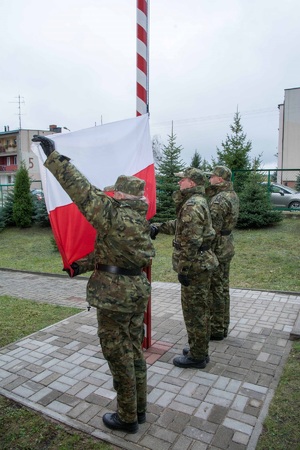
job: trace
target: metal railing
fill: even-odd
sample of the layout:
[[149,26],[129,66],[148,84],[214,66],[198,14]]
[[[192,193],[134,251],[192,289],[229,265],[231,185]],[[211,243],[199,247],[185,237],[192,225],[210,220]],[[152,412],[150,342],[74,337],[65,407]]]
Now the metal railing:
[[[14,183],[9,183],[11,184],[0,184],[0,207],[1,209],[4,205],[6,201],[8,194],[14,190]],[[32,180],[31,183],[31,189],[42,189],[42,187],[41,180]]]

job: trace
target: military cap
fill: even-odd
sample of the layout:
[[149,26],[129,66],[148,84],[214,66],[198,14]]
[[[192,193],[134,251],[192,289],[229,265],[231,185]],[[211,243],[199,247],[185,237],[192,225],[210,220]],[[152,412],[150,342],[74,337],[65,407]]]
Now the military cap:
[[229,167],[223,166],[215,166],[213,170],[213,175],[215,175],[218,177],[223,178],[223,180],[228,181],[232,180],[231,179],[232,174],[230,169],[227,168]]
[[104,187],[104,191],[110,190],[122,192],[130,195],[137,196],[143,196],[144,194],[145,185],[145,181],[136,177],[132,176],[128,176],[122,175],[118,177],[116,182],[114,186],[109,186],[105,188]]
[[114,185],[110,185],[103,188],[104,193],[105,192],[109,192],[114,191],[115,187]]
[[232,176],[232,173],[230,169],[225,166],[215,166],[212,172],[212,173],[207,174],[211,176],[214,175],[221,178],[226,181],[230,181]]
[[198,185],[203,185],[205,182],[206,178],[204,172],[199,169],[193,167],[189,167],[189,168],[184,169],[184,171],[178,173],[174,173],[175,176],[182,178],[188,178],[195,182]]

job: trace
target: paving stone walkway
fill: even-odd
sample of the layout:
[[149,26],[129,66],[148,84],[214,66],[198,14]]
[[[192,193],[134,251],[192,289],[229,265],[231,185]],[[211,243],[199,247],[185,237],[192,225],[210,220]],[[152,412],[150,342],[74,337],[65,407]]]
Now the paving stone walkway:
[[180,304],[180,285],[176,283],[152,283],[152,345],[145,353],[148,365],[148,405],[147,422],[140,426],[137,434],[128,434],[118,431],[110,431],[102,423],[103,413],[116,411],[116,397],[107,363],[103,357],[97,335],[96,315],[94,308],[87,312],[85,299],[86,279],[80,277],[72,280],[67,277],[0,270],[0,295],[10,295],[20,298],[26,298],[41,302],[79,307],[81,312],[73,316],[0,349],[0,394],[74,428],[127,450],[196,450],[217,449],[248,450],[255,449],[272,398],[291,347],[290,335],[294,329],[300,309],[300,295],[235,289],[231,289],[231,324],[229,336],[225,340],[209,344],[211,361],[204,370],[176,368],[172,363],[173,357],[180,354],[187,340]]

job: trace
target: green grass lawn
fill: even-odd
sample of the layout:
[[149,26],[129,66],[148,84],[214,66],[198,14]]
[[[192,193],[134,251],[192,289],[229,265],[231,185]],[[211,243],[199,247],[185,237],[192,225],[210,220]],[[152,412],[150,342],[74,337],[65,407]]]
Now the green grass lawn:
[[[259,230],[235,230],[234,234],[236,253],[231,265],[230,283],[232,287],[246,289],[277,290],[285,291],[300,292],[300,279],[299,275],[300,263],[300,219],[290,218],[275,226]],[[0,244],[1,252],[0,267],[38,272],[63,274],[61,256],[54,249],[51,241],[52,233],[49,228],[33,228],[25,229],[9,228],[0,233]],[[156,254],[152,264],[152,281],[177,282],[177,276],[171,266],[172,244],[172,236],[159,234],[154,242]]]

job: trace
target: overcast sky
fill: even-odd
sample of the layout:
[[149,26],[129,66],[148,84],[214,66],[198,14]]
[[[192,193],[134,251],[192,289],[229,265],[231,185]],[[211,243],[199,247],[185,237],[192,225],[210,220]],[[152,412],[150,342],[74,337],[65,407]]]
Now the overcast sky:
[[[262,154],[265,169],[276,167],[279,117],[278,105],[284,101],[284,89],[300,87],[300,60],[299,56],[300,28],[300,0],[149,0],[150,70],[149,84],[151,136],[158,135],[163,144],[167,144],[173,121],[177,144],[182,146],[182,158],[188,166],[195,151],[208,160],[216,156],[216,150],[231,132],[230,128],[237,107],[241,114],[243,130],[253,145],[252,157]],[[123,119],[134,117],[136,113],[136,0],[0,0],[0,46],[1,50],[0,89],[0,131],[8,124],[10,130],[19,128],[19,111],[18,96],[21,96],[21,128],[48,129],[50,124],[66,127],[73,131]]]

